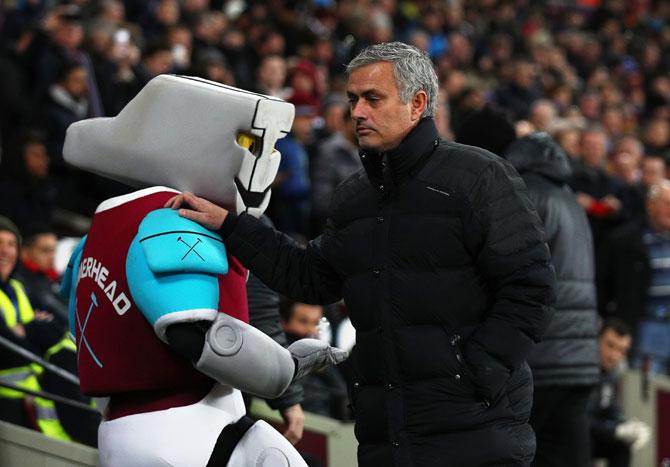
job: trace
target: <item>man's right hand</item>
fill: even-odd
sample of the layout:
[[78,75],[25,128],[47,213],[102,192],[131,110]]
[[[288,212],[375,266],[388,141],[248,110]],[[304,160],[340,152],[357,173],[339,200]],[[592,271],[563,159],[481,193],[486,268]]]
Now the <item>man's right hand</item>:
[[323,341],[316,339],[305,338],[297,341],[290,345],[288,349],[296,364],[294,380],[298,379],[308,374],[322,370],[331,364],[336,365],[342,362],[348,358],[348,352],[338,348],[332,347]]
[[[164,207],[166,208],[179,209],[179,216],[192,220],[213,231],[218,231],[221,227],[229,211],[217,205],[197,196],[190,192],[184,192],[168,200]],[[183,207],[187,205],[190,209]]]

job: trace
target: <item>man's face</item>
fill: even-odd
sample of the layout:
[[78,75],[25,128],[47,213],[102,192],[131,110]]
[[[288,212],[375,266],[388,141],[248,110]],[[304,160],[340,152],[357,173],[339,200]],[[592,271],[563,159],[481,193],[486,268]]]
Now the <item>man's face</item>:
[[293,312],[288,322],[284,323],[284,331],[299,337],[301,338],[318,336],[318,324],[323,314],[323,310],[321,306],[296,303],[293,308]]
[[172,56],[170,50],[156,52],[153,56],[147,58],[144,63],[151,76],[157,76],[161,74],[168,73],[172,67]]
[[16,236],[12,233],[8,231],[2,230],[0,233],[0,278],[3,282],[7,281],[16,264],[18,253],[18,244]]
[[600,358],[601,368],[607,371],[610,371],[616,368],[625,358],[631,346],[632,339],[630,335],[622,336],[617,333],[612,329],[608,327],[599,338]]
[[57,239],[56,235],[49,233],[45,233],[36,236],[30,245],[24,246],[21,251],[22,258],[27,259],[35,264],[42,269],[52,269],[54,266],[54,261],[57,243]]
[[27,145],[24,150],[24,157],[26,173],[35,178],[40,179],[46,178],[49,172],[49,160],[46,148],[42,143],[33,142]]
[[352,119],[356,122],[356,130],[360,148],[381,151],[387,151],[396,147],[418,122],[425,107],[425,103],[417,102],[417,97],[410,99],[408,103],[403,103],[400,99],[393,71],[393,64],[389,62],[376,62],[353,70],[350,75],[347,86],[347,94],[350,102]]
[[670,188],[663,187],[657,195],[657,196],[647,201],[647,213],[651,223],[658,232],[670,232]]
[[666,172],[666,167],[663,158],[651,157],[643,160],[641,165],[642,177],[641,179],[643,184],[648,187],[661,182],[665,178]]
[[85,68],[79,67],[70,72],[64,81],[63,86],[68,92],[72,96],[77,99],[87,96],[88,90],[88,74]]
[[605,136],[601,133],[597,132],[587,132],[582,135],[581,146],[581,153],[585,163],[592,167],[599,167],[606,157],[607,149]]

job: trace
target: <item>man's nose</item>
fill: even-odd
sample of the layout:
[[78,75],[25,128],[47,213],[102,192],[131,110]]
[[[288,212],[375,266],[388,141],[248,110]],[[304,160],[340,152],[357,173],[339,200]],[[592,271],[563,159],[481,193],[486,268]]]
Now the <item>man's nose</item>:
[[366,118],[365,106],[360,100],[353,104],[352,103],[351,112],[351,117],[354,121],[365,120]]

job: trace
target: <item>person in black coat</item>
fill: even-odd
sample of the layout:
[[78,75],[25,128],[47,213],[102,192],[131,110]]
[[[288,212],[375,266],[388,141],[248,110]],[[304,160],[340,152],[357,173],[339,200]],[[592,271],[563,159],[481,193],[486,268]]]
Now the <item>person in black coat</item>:
[[533,466],[553,465],[589,466],[590,458],[587,406],[593,387],[597,384],[599,376],[597,345],[597,321],[593,242],[587,217],[568,184],[571,176],[571,168],[566,154],[547,133],[533,133],[517,140],[514,134],[514,126],[502,111],[488,107],[466,118],[458,134],[458,141],[479,144],[478,134],[485,133],[487,148],[501,155],[513,165],[526,183],[531,198],[544,225],[557,278],[556,311],[542,340],[528,358],[535,384],[533,408],[530,421],[537,436],[537,453]]
[[180,209],[180,214],[221,232],[229,251],[269,285],[290,298],[306,303],[332,303],[344,297],[357,333],[357,344],[352,353],[355,380],[350,395],[355,417],[359,466],[529,466],[535,451],[534,435],[528,423],[532,399],[531,372],[525,360],[547,325],[553,306],[555,278],[542,228],[520,177],[510,164],[486,151],[440,140],[433,119],[437,93],[437,78],[429,58],[413,47],[397,42],[374,45],[364,50],[349,65],[348,93],[364,168],[339,185],[334,194],[325,232],[304,248],[243,212],[236,215],[188,192],[174,197],[165,206]]
[[29,299],[35,309],[45,311],[54,316],[56,323],[63,326],[63,333],[65,332],[68,322],[68,313],[67,304],[60,295],[60,276],[55,269],[55,257],[58,240],[54,230],[48,224],[33,223],[23,229],[23,242],[21,248],[20,257],[14,277],[23,284]]

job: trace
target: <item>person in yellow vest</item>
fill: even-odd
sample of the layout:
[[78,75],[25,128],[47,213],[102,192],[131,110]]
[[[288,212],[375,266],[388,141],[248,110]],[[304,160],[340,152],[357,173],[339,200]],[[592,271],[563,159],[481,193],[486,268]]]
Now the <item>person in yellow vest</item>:
[[[11,277],[17,262],[21,237],[18,229],[14,223],[6,217],[0,216],[0,335],[20,346],[38,355],[43,355],[47,349],[60,340],[61,332],[49,324],[53,318],[49,313],[34,310],[21,283]],[[37,375],[42,369],[23,357],[4,349],[0,351],[0,382],[12,384],[30,390],[40,390]],[[28,427],[34,427],[25,408],[25,393],[4,387],[0,387],[0,419]]]

